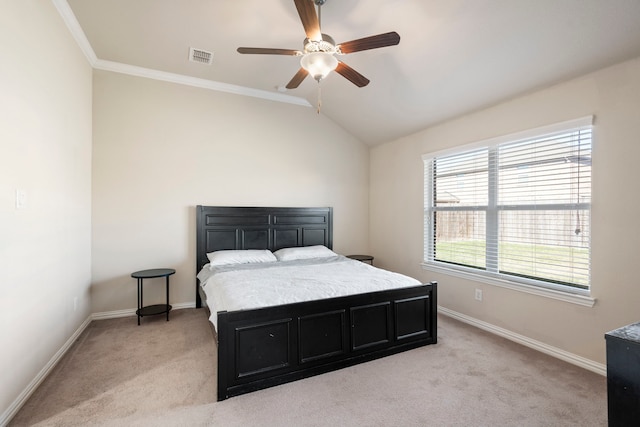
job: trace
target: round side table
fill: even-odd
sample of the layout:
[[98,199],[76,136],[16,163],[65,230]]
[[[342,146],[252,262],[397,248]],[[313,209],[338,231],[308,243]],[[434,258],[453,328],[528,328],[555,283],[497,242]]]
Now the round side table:
[[[131,274],[132,277],[137,279],[138,305],[136,312],[138,319],[138,325],[140,325],[140,318],[144,316],[157,315],[166,313],[166,320],[169,321],[169,313],[172,307],[169,303],[169,276],[175,273],[175,269],[162,268],[157,269],[152,269],[137,271]],[[166,280],[166,304],[158,304],[146,306],[143,305],[143,279],[160,278],[165,276]]]
[[346,257],[353,259],[373,265],[373,261],[374,257],[370,255],[349,255]]

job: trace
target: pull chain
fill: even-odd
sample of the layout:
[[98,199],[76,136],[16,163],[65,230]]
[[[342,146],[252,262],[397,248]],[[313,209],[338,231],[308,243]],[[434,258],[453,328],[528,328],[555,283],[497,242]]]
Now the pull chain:
[[577,237],[582,232],[581,227],[581,221],[579,208],[580,198],[580,169],[582,160],[581,155],[581,144],[580,133],[578,133],[578,145],[577,168],[577,185],[576,208],[576,227],[574,231]]
[[[318,27],[322,29],[321,25],[322,15],[321,13],[322,7],[321,7],[324,2],[325,1],[316,1],[317,8],[318,22]],[[321,106],[321,90],[320,81],[320,77],[317,81],[318,85],[317,106],[317,112],[318,116],[320,114]]]
[[[314,2],[317,7],[318,26],[321,30],[322,15],[321,11],[322,9],[321,5],[322,6],[326,1],[327,0],[314,0]],[[321,109],[321,87],[320,85],[321,77],[317,77],[318,86],[317,105],[317,113],[319,116]],[[323,38],[321,34],[321,39]]]

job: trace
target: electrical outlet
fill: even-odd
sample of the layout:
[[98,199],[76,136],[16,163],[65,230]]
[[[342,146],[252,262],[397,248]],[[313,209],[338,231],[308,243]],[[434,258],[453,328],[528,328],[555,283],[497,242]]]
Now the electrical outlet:
[[475,299],[478,301],[482,301],[483,298],[482,291],[481,289],[475,289]]
[[25,190],[20,189],[16,189],[16,209],[25,209],[27,206],[27,194]]
[[78,298],[76,297],[74,297],[73,301],[73,305],[74,313],[77,309],[77,302]]

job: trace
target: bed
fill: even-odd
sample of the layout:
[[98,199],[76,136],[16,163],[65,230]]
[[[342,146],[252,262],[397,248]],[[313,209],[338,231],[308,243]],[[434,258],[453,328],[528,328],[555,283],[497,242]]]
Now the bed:
[[[431,282],[426,284],[325,298],[256,308],[212,311],[218,348],[218,396],[219,400],[334,370],[437,342],[437,283]],[[197,276],[209,262],[208,254],[218,251],[241,250],[267,250],[275,252],[284,248],[333,247],[333,209],[329,207],[312,208],[196,206]],[[203,307],[205,296],[201,281],[196,279],[196,307]],[[339,256],[336,260],[342,269],[350,263],[363,264]],[[316,260],[307,260],[301,264],[313,264],[315,269]]]

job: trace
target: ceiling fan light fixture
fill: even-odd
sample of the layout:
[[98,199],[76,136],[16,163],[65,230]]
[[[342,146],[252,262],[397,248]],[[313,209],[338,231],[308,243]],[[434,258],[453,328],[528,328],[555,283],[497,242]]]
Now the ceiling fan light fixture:
[[303,42],[303,50],[267,48],[238,47],[237,51],[242,54],[259,54],[300,56],[301,67],[287,84],[285,89],[296,89],[309,74],[319,82],[334,70],[343,77],[358,87],[363,87],[368,85],[370,81],[348,65],[336,59],[335,55],[343,55],[373,49],[396,45],[400,42],[400,36],[395,31],[362,38],[336,44],[332,37],[321,32],[321,7],[327,0],[293,0],[305,32],[306,37]]
[[303,68],[318,82],[325,77],[338,66],[338,60],[334,57],[332,53],[326,52],[311,52],[303,55],[300,61],[301,67]]

